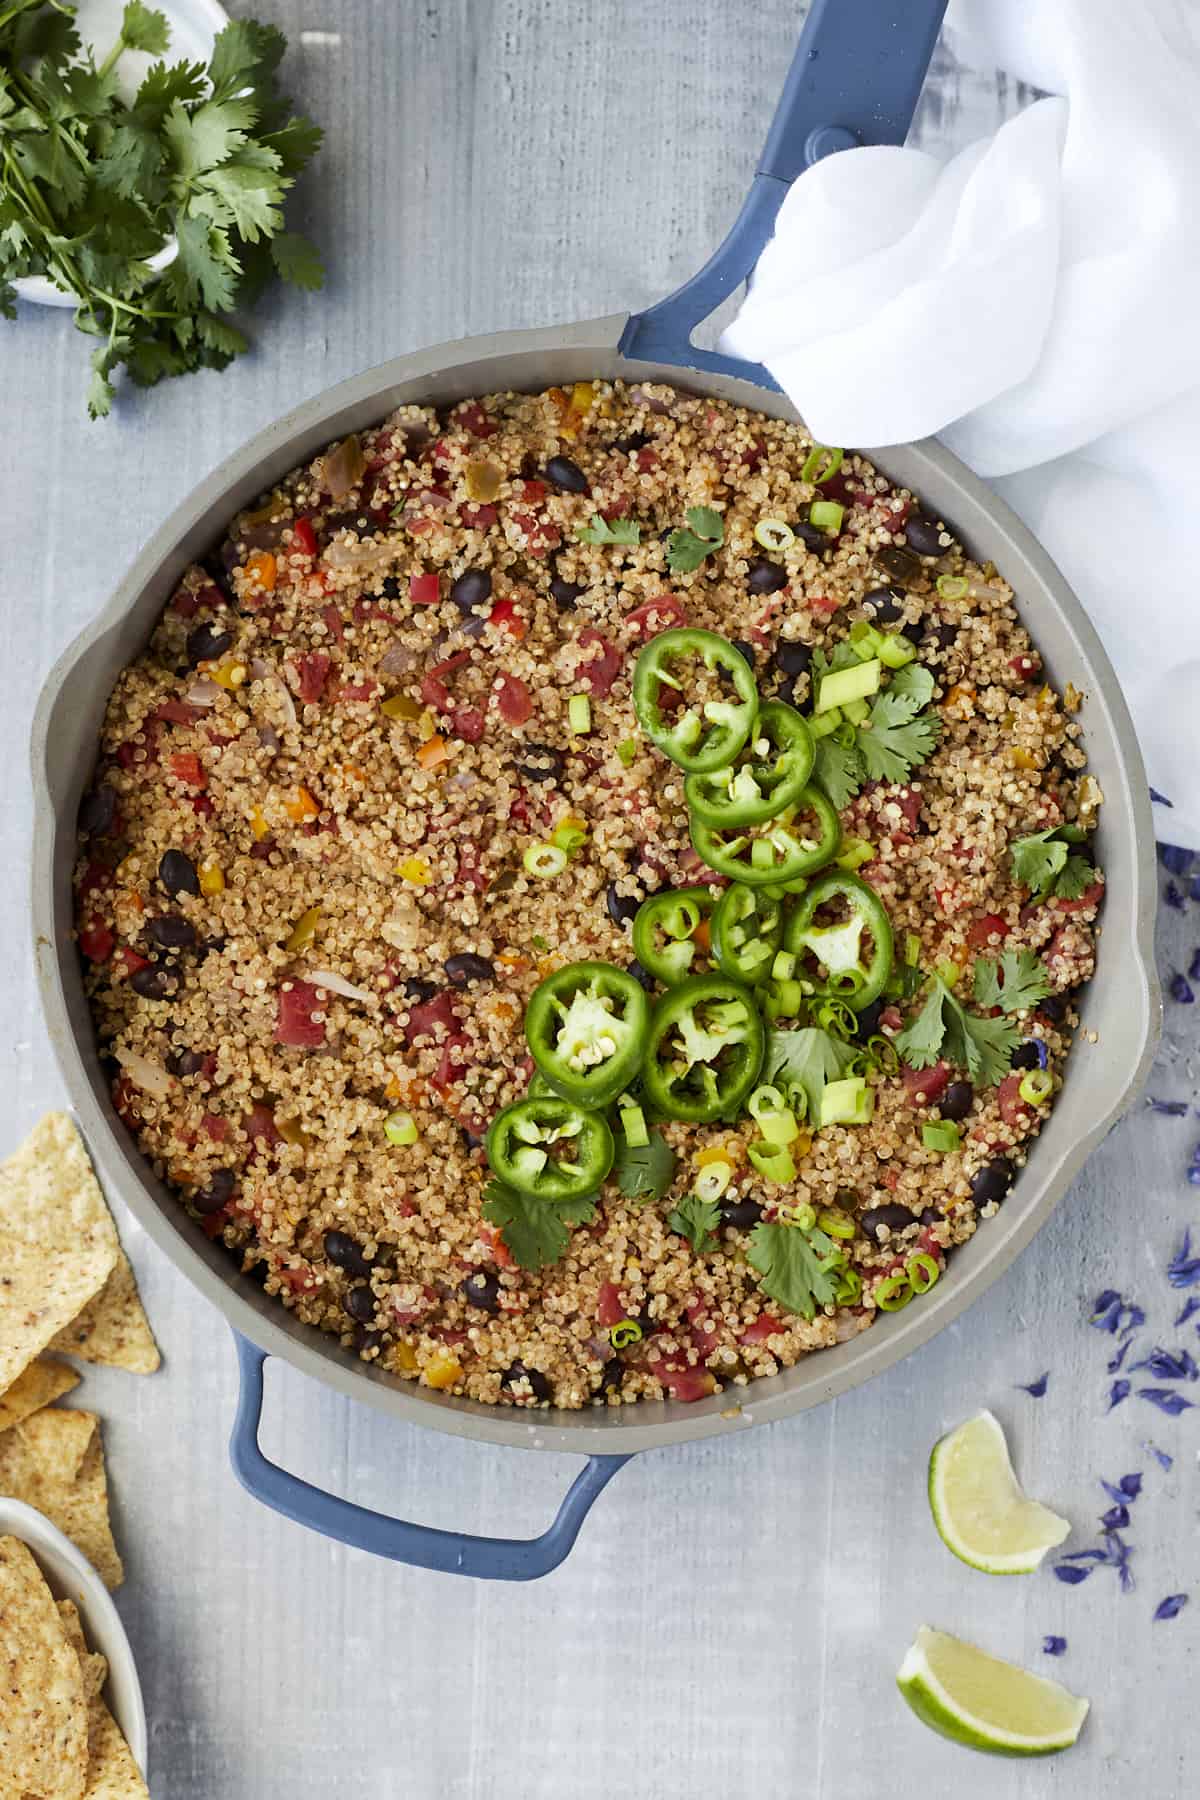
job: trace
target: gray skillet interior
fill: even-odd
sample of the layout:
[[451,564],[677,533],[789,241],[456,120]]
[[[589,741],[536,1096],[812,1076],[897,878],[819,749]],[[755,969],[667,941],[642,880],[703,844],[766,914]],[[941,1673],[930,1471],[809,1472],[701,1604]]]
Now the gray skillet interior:
[[591,1453],[627,1453],[775,1419],[829,1399],[879,1373],[944,1327],[1002,1273],[1037,1232],[1089,1154],[1138,1090],[1152,1059],[1161,1008],[1152,955],[1155,894],[1153,829],[1143,765],[1120,689],[1091,625],[1057,569],[1011,512],[950,454],[932,442],[878,452],[878,467],[954,525],[976,556],[993,560],[1015,588],[1018,604],[1057,686],[1072,680],[1086,695],[1081,715],[1090,763],[1106,794],[1097,848],[1108,880],[1097,976],[1084,995],[1081,1033],[1062,1095],[1002,1210],[954,1255],[946,1278],[918,1305],[880,1320],[858,1340],[821,1353],[770,1379],[693,1404],[645,1401],[631,1408],[526,1414],[435,1394],[374,1371],[270,1300],[203,1236],[143,1161],[113,1110],[96,1052],[71,929],[71,885],[77,806],[91,770],[103,711],[117,672],[140,651],[185,566],[219,541],[231,516],[327,442],[375,423],[402,402],[442,403],[508,389],[533,390],[592,376],[664,381],[786,418],[798,417],[783,395],[727,376],[627,360],[616,348],[626,318],[619,315],[574,326],[477,338],[404,356],[306,401],[231,456],[196,489],[145,547],[105,609],[58,660],[41,693],[32,736],[35,818],[33,912],[39,982],[51,1038],[73,1104],[102,1173],[163,1250],[240,1333],[314,1377],[397,1418],[468,1437],[523,1447]]

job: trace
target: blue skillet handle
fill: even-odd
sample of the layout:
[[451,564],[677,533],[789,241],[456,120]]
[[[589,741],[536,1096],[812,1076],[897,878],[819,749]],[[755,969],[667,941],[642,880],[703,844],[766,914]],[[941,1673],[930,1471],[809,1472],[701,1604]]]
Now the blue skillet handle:
[[237,1478],[252,1496],[294,1522],[372,1554],[433,1571],[501,1580],[529,1581],[550,1573],[566,1558],[594,1501],[629,1457],[624,1455],[593,1456],[575,1480],[548,1530],[531,1540],[471,1536],[394,1519],[324,1492],[269,1461],[260,1448],[258,1436],[263,1400],[263,1368],[267,1354],[235,1331],[240,1370],[239,1402],[230,1442],[231,1461]]
[[802,171],[832,152],[861,145],[902,144],[908,133],[948,0],[812,0],[800,39],[752,186],[729,234],[705,266],[671,295],[628,321],[619,348],[626,357],[717,371],[773,388],[777,385],[763,368],[692,346],[691,331],[750,275],[773,230],[775,219],[789,186]]

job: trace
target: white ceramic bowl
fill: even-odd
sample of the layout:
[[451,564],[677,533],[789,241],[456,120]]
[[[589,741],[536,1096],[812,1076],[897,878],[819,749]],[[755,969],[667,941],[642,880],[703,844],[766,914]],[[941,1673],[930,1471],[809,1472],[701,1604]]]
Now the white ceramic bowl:
[[[155,8],[166,13],[171,35],[165,59],[170,62],[185,60],[208,64],[215,38],[229,20],[218,0],[154,0]],[[78,0],[76,22],[85,48],[94,48],[102,59],[116,39],[125,0]],[[38,304],[74,308],[77,297],[54,284],[48,277],[39,275],[19,278],[13,283],[19,298]],[[131,99],[146,70],[158,59],[130,51],[121,59],[121,90],[124,98]],[[174,261],[178,249],[173,237],[147,263],[158,272]]]
[[89,1647],[104,1653],[110,1668],[103,1696],[144,1775],[147,1767],[147,1729],[143,1699],[132,1650],[116,1608],[99,1574],[76,1547],[40,1512],[17,1500],[0,1496],[0,1534],[19,1538],[33,1554],[55,1598],[72,1600],[78,1608]]

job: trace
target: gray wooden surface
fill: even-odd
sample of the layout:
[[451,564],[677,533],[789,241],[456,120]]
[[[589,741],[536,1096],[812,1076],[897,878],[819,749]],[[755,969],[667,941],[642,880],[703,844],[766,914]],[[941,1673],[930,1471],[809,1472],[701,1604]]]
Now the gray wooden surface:
[[[1034,1247],[964,1320],[870,1388],[781,1426],[644,1458],[617,1477],[563,1571],[518,1590],[408,1572],[306,1535],[243,1497],[224,1456],[235,1396],[232,1345],[224,1325],[123,1220],[167,1363],[155,1380],[89,1372],[81,1396],[104,1416],[117,1532],[129,1570],[119,1601],[138,1655],[149,1707],[155,1800],[309,1800],[356,1792],[381,1800],[588,1800],[746,1793],[765,1800],[976,1795],[980,1799],[1184,1792],[1184,1745],[1193,1744],[1200,1598],[1195,1412],[1171,1421],[1137,1398],[1105,1417],[1107,1339],[1085,1325],[1086,1300],[1108,1285],[1137,1293],[1165,1343],[1177,1302],[1163,1268],[1200,1195],[1183,1177],[1200,1124],[1137,1113],[1113,1134]],[[53,656],[97,607],[147,532],[218,458],[296,399],[403,349],[471,332],[585,316],[647,302],[700,264],[729,219],[748,178],[797,30],[795,1],[493,0],[259,0],[292,36],[291,85],[330,136],[302,205],[333,269],[323,296],[277,298],[262,309],[259,352],[229,372],[157,389],[93,427],[82,416],[85,349],[62,314],[28,312],[0,330],[0,441],[3,754],[0,1078],[5,1147],[62,1097],[34,1000],[26,927],[27,731],[34,693]],[[398,1429],[283,1370],[272,1371],[265,1442],[292,1467],[364,1502],[448,1526],[519,1533],[541,1529],[576,1465]],[[940,1430],[986,1403],[1008,1424],[1030,1488],[1070,1514],[1084,1543],[1104,1502],[1095,1478],[1143,1468],[1147,1491],[1134,1510],[1137,1591],[1123,1595],[1107,1569],[1070,1591],[1050,1576],[993,1581],[956,1563],[934,1537],[923,1494],[926,1452]],[[1059,1675],[1095,1701],[1083,1744],[1070,1756],[1034,1766],[991,1763],[929,1737],[905,1714],[890,1685],[902,1649],[925,1620]],[[971,72],[940,53],[917,127],[924,142],[988,130],[1022,100],[991,71]],[[1168,918],[1171,967],[1200,943],[1200,907]],[[1196,1098],[1183,1051],[1155,1077],[1155,1092]],[[1160,1597],[1195,1586],[1194,1605],[1173,1623],[1151,1623]],[[1039,1403],[1014,1388],[1047,1368],[1050,1391]],[[1166,1476],[1139,1445],[1148,1438],[1177,1454]],[[1070,1639],[1059,1665],[1039,1654],[1045,1632]]]

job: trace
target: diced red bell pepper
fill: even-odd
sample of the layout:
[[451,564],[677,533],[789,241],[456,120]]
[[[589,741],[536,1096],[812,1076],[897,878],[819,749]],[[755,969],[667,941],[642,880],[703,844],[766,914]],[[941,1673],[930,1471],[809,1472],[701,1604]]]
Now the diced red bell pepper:
[[522,496],[527,502],[534,504],[539,503],[545,499],[548,491],[546,484],[539,480],[533,479],[524,481],[520,484]]
[[478,438],[485,439],[496,433],[498,427],[475,400],[457,407],[451,415],[451,420],[471,435]]
[[292,1047],[315,1048],[325,1043],[326,1021],[312,1017],[314,1013],[323,1011],[324,1004],[313,984],[296,979],[277,993],[277,1016],[274,1037],[277,1043]]
[[1020,1098],[1019,1090],[1023,1077],[1020,1073],[1014,1072],[1004,1077],[997,1091],[998,1104],[1002,1120],[1012,1128],[1020,1128],[1033,1117],[1035,1109]]
[[902,1085],[906,1096],[916,1104],[933,1105],[940,1099],[951,1079],[951,1068],[944,1062],[940,1061],[928,1069],[916,1069],[905,1066],[902,1073]]
[[460,510],[460,520],[463,526],[469,529],[486,530],[496,525],[499,515],[498,508],[490,503],[479,505],[464,505]]
[[440,579],[436,571],[410,575],[409,588],[410,601],[415,605],[434,605],[440,602]]
[[118,765],[127,772],[147,767],[157,760],[158,750],[159,724],[149,717],[143,721],[137,735],[141,742],[131,739],[119,745],[114,755]]
[[212,1141],[222,1143],[227,1140],[229,1125],[228,1119],[220,1115],[205,1112],[201,1121],[202,1128]]
[[212,1241],[223,1231],[225,1225],[229,1222],[228,1207],[222,1207],[219,1211],[202,1216],[197,1222],[204,1235]]
[[515,601],[510,598],[505,598],[493,605],[489,614],[489,623],[505,630],[512,636],[520,640],[526,635],[527,627],[525,620],[519,615]]
[[192,619],[198,611],[200,604],[198,594],[181,587],[173,597],[171,604],[172,610],[178,615],[186,619]]
[[419,689],[420,697],[424,705],[440,712],[448,712],[452,703],[444,678],[469,661],[471,652],[465,649],[431,668],[422,679]]
[[771,1336],[779,1335],[786,1329],[778,1319],[769,1313],[763,1313],[740,1333],[738,1339],[739,1343],[746,1345],[756,1345],[765,1343]]
[[490,884],[487,875],[473,860],[463,857],[458,860],[455,879],[458,884],[472,887],[478,892],[485,892]]
[[115,944],[115,936],[111,929],[101,920],[92,920],[80,930],[78,942],[82,954],[94,963],[105,963],[111,955]]
[[334,639],[340,643],[344,640],[344,623],[341,613],[335,604],[329,603],[321,608],[321,616],[327,630]]
[[[730,877],[709,869],[697,851],[691,846],[680,852],[678,860],[681,873],[690,881],[716,887],[722,887],[730,885]],[[643,846],[641,850],[642,860],[647,860],[653,854],[653,846]],[[650,860],[650,866],[655,867],[657,862]]]
[[511,513],[511,521],[518,528],[525,540],[524,548],[527,554],[540,558],[561,542],[561,535],[555,527],[531,514],[522,512]]
[[599,1290],[597,1308],[597,1321],[603,1328],[608,1329],[624,1320],[628,1314],[620,1296],[619,1290],[615,1283],[607,1281],[602,1283]]
[[95,893],[105,891],[112,886],[114,872],[104,864],[93,861],[86,864],[79,886],[79,897],[81,901]]
[[318,546],[315,531],[310,519],[303,515],[295,518],[292,527],[292,548],[311,558],[315,559],[318,553]]
[[198,817],[207,818],[215,815],[215,806],[210,796],[204,792],[199,792],[190,796],[189,803]]
[[640,640],[645,641],[663,632],[686,624],[687,617],[684,607],[677,596],[668,593],[656,597],[638,606],[627,615],[626,622]]
[[298,669],[300,699],[306,703],[314,703],[320,700],[331,666],[331,657],[327,652],[318,651],[304,654],[300,659]]
[[987,913],[972,923],[967,934],[967,946],[972,949],[982,949],[989,946],[989,940],[994,936],[1002,940],[1010,933],[1007,921],[998,914]]
[[373,701],[380,690],[378,683],[369,681],[357,684],[340,684],[334,692],[332,697],[339,702],[347,703],[354,702],[358,703]]
[[442,1093],[460,1080],[466,1059],[461,1053],[468,1048],[469,1040],[464,1033],[454,1032],[444,1042],[437,1067],[430,1079],[432,1085]]
[[176,779],[188,786],[198,789],[204,788],[207,784],[207,777],[198,755],[194,753],[179,752],[172,755],[169,759],[170,772]]
[[807,603],[811,610],[825,617],[829,617],[838,612],[844,603],[843,598],[836,596],[815,595],[808,597]]
[[532,701],[527,685],[518,677],[503,673],[499,678],[494,691],[495,703],[503,719],[511,725],[518,726],[528,721],[533,711]]
[[590,652],[597,648],[600,654],[588,656],[578,667],[577,674],[597,699],[607,697],[623,665],[622,653],[598,632],[590,628],[581,632],[578,641],[581,649]]
[[414,1006],[410,1010],[404,1036],[405,1048],[412,1048],[419,1038],[434,1038],[439,1027],[447,1033],[457,1033],[460,1023],[452,996],[448,990],[443,990],[433,997]]
[[150,967],[150,959],[145,957],[129,946],[123,946],[119,954],[125,965],[127,975],[131,977],[140,969]]
[[277,1129],[273,1110],[267,1105],[260,1103],[252,1107],[242,1121],[242,1129],[253,1145],[263,1144],[269,1149],[273,1149],[285,1141]]
[[636,466],[639,472],[649,473],[658,465],[658,456],[655,450],[645,446],[637,452],[635,458]]
[[454,709],[451,715],[452,728],[457,737],[468,743],[476,743],[482,738],[485,727],[485,719],[483,713],[475,707],[461,707]]

